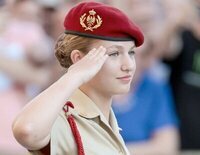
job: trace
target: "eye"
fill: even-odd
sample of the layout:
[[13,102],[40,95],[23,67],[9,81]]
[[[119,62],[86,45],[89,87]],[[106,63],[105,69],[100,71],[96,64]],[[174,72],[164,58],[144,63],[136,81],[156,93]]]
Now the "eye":
[[131,56],[135,54],[135,51],[129,51],[129,55],[131,55]]
[[119,56],[119,52],[117,51],[110,53],[109,56],[115,56],[113,57]]

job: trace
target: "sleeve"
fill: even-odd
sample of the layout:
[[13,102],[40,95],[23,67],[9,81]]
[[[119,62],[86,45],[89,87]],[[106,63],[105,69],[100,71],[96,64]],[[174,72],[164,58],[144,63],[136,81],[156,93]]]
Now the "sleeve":
[[39,150],[31,151],[33,150],[28,150],[28,154],[26,155],[50,155],[50,142],[47,144],[48,145],[43,148]]
[[62,153],[66,151],[65,144],[66,139],[68,131],[66,129],[67,123],[65,123],[65,121],[63,117],[59,115],[54,124],[51,130],[51,138],[49,144],[43,148],[42,149],[33,151],[29,150],[30,155],[48,155],[65,154],[67,153]]
[[155,89],[155,93],[156,95],[153,102],[150,120],[150,130],[153,132],[158,129],[162,127],[169,126],[178,127],[178,120],[175,109],[174,104],[173,98],[172,96],[171,89],[168,84],[163,84],[161,85]]
[[74,142],[72,134],[70,127],[68,123],[64,117],[60,115],[55,122],[52,129],[51,134],[51,154],[55,155],[58,154],[69,154],[69,152],[70,148],[74,148],[73,147]]

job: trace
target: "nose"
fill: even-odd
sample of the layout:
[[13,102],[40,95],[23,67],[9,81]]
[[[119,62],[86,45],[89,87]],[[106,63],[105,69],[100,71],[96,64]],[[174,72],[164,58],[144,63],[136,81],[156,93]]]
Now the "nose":
[[136,67],[135,58],[134,57],[130,57],[130,55],[126,56],[125,56],[122,63],[121,68],[122,71],[130,72],[131,71],[135,72]]

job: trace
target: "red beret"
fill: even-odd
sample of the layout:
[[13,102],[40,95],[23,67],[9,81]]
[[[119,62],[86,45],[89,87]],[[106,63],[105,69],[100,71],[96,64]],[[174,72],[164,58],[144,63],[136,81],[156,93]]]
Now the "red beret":
[[106,40],[117,41],[127,41],[134,40],[137,47],[143,44],[144,40],[144,37],[140,28],[127,17],[123,12],[116,8],[101,3],[93,2],[83,2],[78,4],[69,11],[65,18],[64,25],[66,34],[73,34],[82,36],[89,37]]

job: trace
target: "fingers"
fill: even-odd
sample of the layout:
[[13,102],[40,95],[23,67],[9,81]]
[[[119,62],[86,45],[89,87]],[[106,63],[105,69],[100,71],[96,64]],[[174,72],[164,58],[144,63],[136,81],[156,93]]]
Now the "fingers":
[[106,53],[106,48],[105,48],[102,46],[101,46],[97,49],[95,48],[90,51],[89,52],[86,56],[87,57],[90,59],[97,60],[101,59],[105,57],[107,57],[105,53]]
[[96,53],[96,48],[92,48],[94,49],[90,50],[86,56],[86,57],[90,58],[94,57],[95,51]]
[[98,62],[103,62],[101,63],[105,62],[106,58],[107,60],[108,55],[106,53],[106,48],[105,48],[101,46],[98,53],[97,54],[95,58]]
[[106,51],[106,50],[107,49],[102,46],[100,46],[97,53],[96,54],[96,58],[100,58],[99,57],[101,58],[105,55]]

